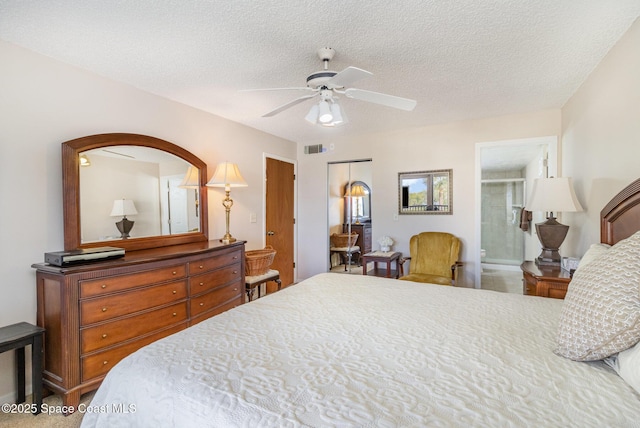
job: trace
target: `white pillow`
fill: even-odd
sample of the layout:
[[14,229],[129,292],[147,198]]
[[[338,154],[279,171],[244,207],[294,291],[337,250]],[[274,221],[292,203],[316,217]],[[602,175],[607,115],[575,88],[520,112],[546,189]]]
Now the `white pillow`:
[[593,244],[590,247],[580,260],[578,267],[579,268],[583,267],[589,263],[594,260],[600,259],[601,257],[605,255],[611,246],[607,244],[599,243]]
[[624,380],[640,394],[640,342],[634,346],[626,350],[619,353],[616,357],[612,357],[605,360],[619,375]]
[[640,341],[640,231],[630,237],[619,242],[598,259],[586,264],[575,272],[563,304],[557,338],[556,354],[577,361],[588,361],[599,360],[627,349]]

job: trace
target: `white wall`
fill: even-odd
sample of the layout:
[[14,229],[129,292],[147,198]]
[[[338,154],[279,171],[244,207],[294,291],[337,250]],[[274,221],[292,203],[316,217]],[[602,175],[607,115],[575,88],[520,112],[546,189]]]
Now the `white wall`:
[[[53,60],[7,43],[0,41],[0,183],[2,238],[0,248],[0,326],[23,321],[34,323],[36,318],[35,271],[30,267],[33,262],[43,262],[43,252],[61,250],[63,245],[61,142],[92,134],[115,132],[139,133],[165,139],[190,151],[207,163],[209,177],[214,173],[216,163],[226,160],[236,162],[250,186],[233,191],[234,204],[231,219],[231,231],[234,236],[248,241],[247,248],[261,248],[263,244],[262,177],[262,152],[295,159],[296,149],[293,143],[159,97]],[[211,238],[223,236],[225,227],[224,210],[221,205],[224,194],[220,189],[210,189],[209,228]],[[13,353],[2,353],[0,357],[0,402],[14,400]],[[257,212],[258,223],[250,223],[248,215]]]
[[[581,213],[568,213],[563,215],[562,222],[571,226],[568,236],[560,252],[564,256],[582,256],[591,243],[600,242],[599,212],[614,195],[640,176],[640,17],[613,48],[569,101],[562,109],[562,175],[573,177],[577,196],[585,211]],[[572,233],[572,229],[577,229],[580,233]]]
[[[475,144],[479,142],[507,140],[559,135],[560,129],[560,110],[551,110],[532,113],[399,131],[392,133],[367,135],[350,141],[337,139],[333,143],[335,149],[324,154],[304,155],[302,145],[298,150],[298,163],[300,172],[299,191],[299,264],[298,277],[302,279],[326,270],[327,238],[327,219],[326,198],[318,198],[317,195],[326,194],[327,178],[327,162],[354,159],[371,158],[373,167],[372,186],[372,224],[374,246],[380,236],[388,235],[395,240],[394,248],[408,255],[408,243],[411,236],[416,233],[429,230],[450,232],[460,237],[463,244],[461,259],[465,263],[464,272],[461,282],[468,286],[474,286],[475,212]],[[393,217],[398,211],[398,172],[453,168],[453,215],[400,215],[395,222]]]

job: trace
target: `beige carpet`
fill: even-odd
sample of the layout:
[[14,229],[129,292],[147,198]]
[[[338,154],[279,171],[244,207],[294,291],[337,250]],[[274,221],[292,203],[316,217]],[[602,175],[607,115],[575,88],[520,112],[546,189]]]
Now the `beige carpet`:
[[[83,415],[79,410],[68,416],[55,412],[62,407],[62,401],[60,395],[51,395],[43,399],[43,409],[47,410],[50,414],[41,413],[35,416],[29,413],[25,414],[18,414],[6,413],[0,410],[0,427],[7,428],[75,428],[80,426]],[[93,397],[94,392],[82,395],[81,404],[88,405]],[[27,403],[31,403],[30,395],[27,399]]]

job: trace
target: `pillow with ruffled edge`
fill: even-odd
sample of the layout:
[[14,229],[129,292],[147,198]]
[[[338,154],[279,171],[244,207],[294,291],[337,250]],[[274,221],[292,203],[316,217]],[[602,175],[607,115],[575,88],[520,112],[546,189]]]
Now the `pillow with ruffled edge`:
[[617,243],[601,257],[588,263],[582,268],[576,271],[569,285],[562,309],[557,337],[557,346],[554,352],[559,355],[577,361],[589,361],[600,360],[616,353],[626,350],[640,341],[640,231],[630,237]]
[[613,368],[617,372],[620,377],[640,394],[640,342],[627,350],[621,352],[615,356],[606,359],[605,362]]

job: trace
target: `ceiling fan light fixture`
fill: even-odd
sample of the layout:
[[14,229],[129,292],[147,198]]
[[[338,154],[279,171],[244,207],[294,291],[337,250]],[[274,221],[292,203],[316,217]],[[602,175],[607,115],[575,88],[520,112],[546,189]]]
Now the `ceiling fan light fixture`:
[[319,103],[318,108],[319,106],[319,113],[318,120],[323,124],[329,123],[333,120],[333,116],[331,112],[330,107],[328,102],[323,100]]
[[305,117],[305,120],[312,124],[317,124],[319,113],[319,108],[318,104],[314,104],[309,111]]
[[333,119],[332,123],[335,125],[339,125],[343,123],[343,119],[341,111],[341,109],[338,103],[334,102],[331,106],[330,108]]

